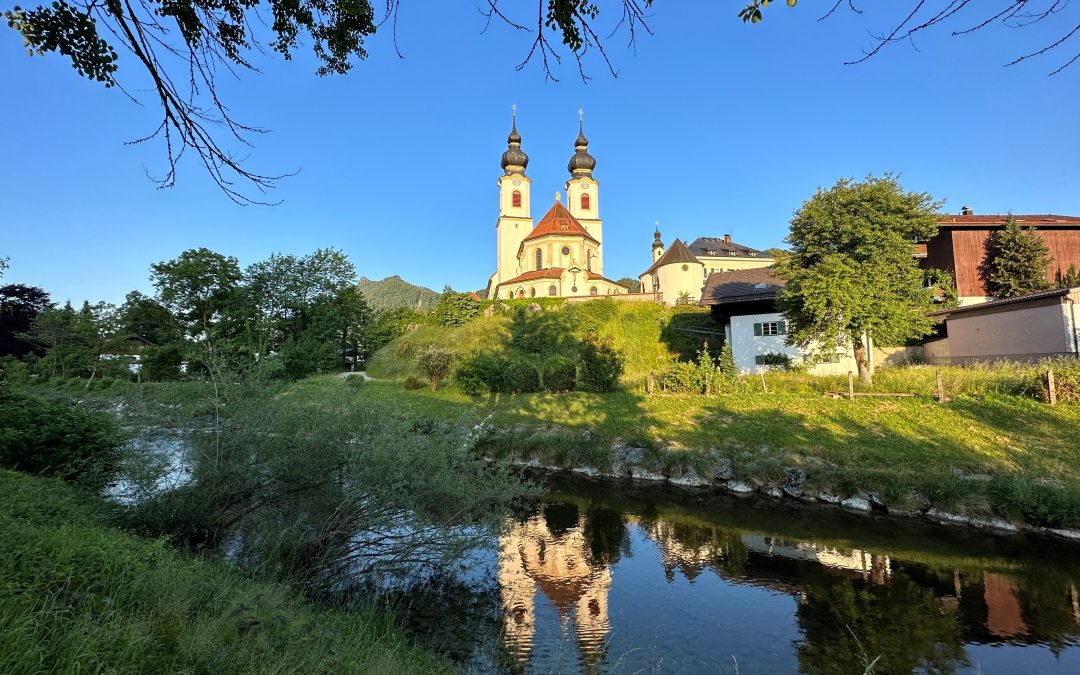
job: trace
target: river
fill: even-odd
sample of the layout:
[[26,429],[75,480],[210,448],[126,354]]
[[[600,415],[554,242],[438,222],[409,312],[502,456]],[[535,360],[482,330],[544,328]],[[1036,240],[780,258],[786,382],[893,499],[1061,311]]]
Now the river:
[[472,664],[472,669],[535,672],[807,673],[828,674],[891,673],[1080,673],[1080,545],[1032,535],[1001,535],[773,500],[712,495],[689,495],[667,488],[630,485],[611,486],[558,476],[548,478],[548,492],[534,510],[515,519],[492,552],[492,573],[501,625],[494,633],[502,657],[498,666]]

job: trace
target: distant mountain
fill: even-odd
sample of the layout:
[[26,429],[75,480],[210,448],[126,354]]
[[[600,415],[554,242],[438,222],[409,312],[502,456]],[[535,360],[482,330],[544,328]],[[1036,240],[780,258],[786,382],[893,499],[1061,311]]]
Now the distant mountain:
[[432,308],[437,302],[439,294],[431,289],[406,282],[400,276],[395,275],[376,281],[361,277],[358,286],[364,294],[368,304],[373,310],[383,310],[407,307],[424,310]]

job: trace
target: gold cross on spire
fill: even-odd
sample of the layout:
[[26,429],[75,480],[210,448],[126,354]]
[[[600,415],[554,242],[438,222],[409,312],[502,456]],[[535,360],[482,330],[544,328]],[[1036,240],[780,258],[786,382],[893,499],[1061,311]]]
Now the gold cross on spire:
[[579,108],[578,112],[579,116],[579,123],[583,123],[583,109]]
[[513,104],[512,105],[512,114],[516,119],[516,116],[517,104],[515,103]]

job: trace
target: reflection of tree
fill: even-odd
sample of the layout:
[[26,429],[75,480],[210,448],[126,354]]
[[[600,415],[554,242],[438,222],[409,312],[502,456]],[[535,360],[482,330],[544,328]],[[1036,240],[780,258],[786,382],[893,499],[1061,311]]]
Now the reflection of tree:
[[903,575],[896,575],[887,584],[869,585],[862,581],[824,575],[807,583],[805,600],[798,608],[797,617],[806,637],[797,649],[801,671],[816,675],[862,673],[868,662],[879,656],[874,673],[909,673],[918,667],[930,673],[952,674],[958,665],[968,664],[955,615],[943,612],[941,605],[932,591],[915,583]]
[[587,511],[584,527],[584,533],[589,549],[592,561],[596,564],[613,565],[619,561],[623,551],[629,551],[630,542],[626,528],[624,516],[618,511],[596,506],[590,506]]

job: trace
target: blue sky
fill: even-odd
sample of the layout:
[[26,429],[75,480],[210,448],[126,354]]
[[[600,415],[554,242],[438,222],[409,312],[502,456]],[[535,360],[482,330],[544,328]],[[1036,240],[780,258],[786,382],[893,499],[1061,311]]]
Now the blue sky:
[[533,184],[533,216],[539,218],[563,187],[581,106],[602,192],[607,277],[635,276],[648,266],[654,223],[659,221],[665,240],[732,233],[737,242],[761,248],[782,244],[792,212],[818,188],[842,178],[898,171],[905,188],[933,193],[951,213],[968,203],[979,213],[1080,213],[1080,63],[1058,76],[1047,76],[1074,51],[1003,68],[1011,58],[1054,41],[1078,22],[1079,8],[1071,5],[1061,18],[1022,30],[995,26],[965,37],[949,36],[964,20],[890,48],[864,64],[846,67],[909,3],[816,21],[824,2],[803,1],[794,10],[775,3],[759,26],[743,25],[736,15],[740,2],[657,2],[648,20],[656,35],[640,35],[635,49],[626,48],[626,34],[616,34],[607,45],[619,75],[613,79],[595,57],[586,62],[592,81],[582,83],[571,60],[557,68],[558,83],[546,81],[537,62],[517,72],[532,36],[495,23],[486,31],[476,3],[405,3],[399,21],[400,60],[386,34],[368,40],[369,57],[346,76],[319,78],[306,49],[289,63],[271,54],[252,57],[261,71],[221,82],[224,95],[238,120],[273,131],[253,139],[247,166],[262,173],[300,172],[273,191],[279,207],[234,206],[191,161],[183,164],[177,187],[158,191],[145,175],[164,169],[160,144],[124,145],[154,129],[158,114],[130,57],[121,57],[119,78],[145,105],[78,77],[60,56],[27,57],[17,34],[0,26],[0,70],[7,95],[0,109],[4,160],[1,164],[0,255],[12,258],[4,283],[41,285],[57,299],[121,301],[129,289],[149,290],[148,266],[200,245],[236,257],[245,265],[278,252],[303,254],[324,246],[345,250],[364,277],[395,275],[434,288],[478,289],[494,269],[499,163],[515,102]]

